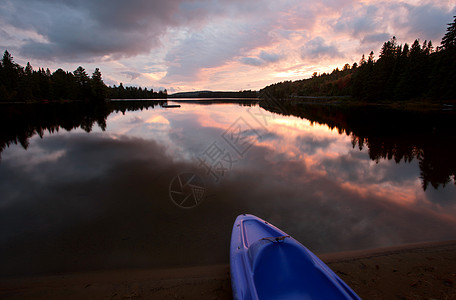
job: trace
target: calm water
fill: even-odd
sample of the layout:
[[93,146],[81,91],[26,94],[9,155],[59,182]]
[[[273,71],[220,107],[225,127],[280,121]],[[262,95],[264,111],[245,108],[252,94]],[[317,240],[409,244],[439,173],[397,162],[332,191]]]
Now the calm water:
[[229,242],[232,225],[237,214],[251,213],[264,218],[290,234],[317,253],[333,252],[456,238],[455,134],[453,113],[408,113],[375,109],[338,109],[333,107],[296,105],[285,108],[273,108],[253,102],[234,103],[180,102],[181,108],[163,108],[158,104],[118,103],[92,111],[76,106],[43,106],[22,115],[19,108],[3,109],[0,177],[0,275],[25,274],[120,268],[141,268],[228,263]]

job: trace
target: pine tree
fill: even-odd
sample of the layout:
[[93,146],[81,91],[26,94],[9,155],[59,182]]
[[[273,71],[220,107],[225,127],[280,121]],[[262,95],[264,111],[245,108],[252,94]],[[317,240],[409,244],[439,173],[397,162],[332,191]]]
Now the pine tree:
[[33,71],[33,67],[31,66],[30,62],[27,62],[26,68],[25,69],[25,73],[27,76],[31,76]]
[[78,92],[77,93],[79,100],[87,100],[92,97],[91,96],[91,89],[89,84],[90,80],[90,79],[85,70],[82,66],[79,66],[73,73],[74,77],[77,87]]
[[75,79],[75,80],[80,86],[84,86],[88,84],[89,80],[89,76],[87,74],[85,70],[82,66],[80,66],[73,72]]
[[390,40],[384,43],[381,50],[379,55],[379,59],[395,58],[397,54],[398,48],[397,41],[395,36],[393,36]]
[[24,74],[24,76],[21,76],[19,80],[18,89],[18,98],[22,101],[27,101],[32,100],[34,99],[33,92],[33,68],[30,63],[31,62],[28,62],[25,69]]
[[456,49],[456,16],[453,16],[454,20],[453,23],[448,24],[447,32],[446,33],[442,39],[441,44],[441,48],[444,50]]
[[429,55],[430,54],[434,53],[434,50],[433,45],[431,39],[428,43],[427,47],[429,51]]
[[6,89],[10,91],[16,90],[18,81],[18,73],[16,68],[16,64],[14,63],[12,55],[11,55],[6,49],[2,58],[2,63],[3,75],[2,82]]
[[102,75],[99,69],[97,67],[92,75],[91,86],[92,84],[92,95],[95,100],[100,101],[104,100],[106,98],[107,92],[106,87],[102,79]]
[[371,51],[368,58],[368,63],[374,63],[374,53],[375,52]]
[[452,100],[456,99],[456,23],[456,17],[455,15],[453,23],[448,24],[447,32],[442,39],[441,46],[437,48],[437,58],[434,64],[434,68],[432,76],[433,82],[432,84],[434,93],[438,95],[442,99],[448,99]]
[[363,53],[362,57],[359,62],[359,66],[362,66],[367,63],[366,62],[365,56]]

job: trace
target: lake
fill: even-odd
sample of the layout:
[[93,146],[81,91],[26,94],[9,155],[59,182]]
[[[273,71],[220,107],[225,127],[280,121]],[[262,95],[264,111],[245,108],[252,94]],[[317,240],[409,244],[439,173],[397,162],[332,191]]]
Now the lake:
[[0,106],[1,123],[0,200],[0,276],[128,268],[150,268],[228,263],[230,234],[236,216],[243,213],[255,214],[277,226],[317,253],[339,252],[420,242],[456,239],[456,139],[454,111],[405,111],[375,107],[352,107],[293,103],[285,105],[249,100],[212,100],[167,101],[181,107],[165,108],[162,101],[119,101],[93,107],[78,103]]

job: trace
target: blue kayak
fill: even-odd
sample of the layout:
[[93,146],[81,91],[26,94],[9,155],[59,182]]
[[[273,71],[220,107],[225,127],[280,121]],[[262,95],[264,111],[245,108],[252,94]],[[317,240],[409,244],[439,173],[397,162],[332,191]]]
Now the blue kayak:
[[232,230],[230,253],[230,264],[231,280],[234,299],[282,299],[360,299],[352,289],[347,285],[326,265],[315,255],[300,243],[279,229],[265,221],[253,215],[244,214],[237,217]]

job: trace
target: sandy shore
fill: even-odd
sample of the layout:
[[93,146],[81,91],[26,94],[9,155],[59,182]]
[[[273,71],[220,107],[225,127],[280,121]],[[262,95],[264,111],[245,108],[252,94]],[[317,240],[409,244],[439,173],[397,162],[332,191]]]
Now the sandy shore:
[[[231,289],[228,265],[214,265],[210,266],[154,270],[127,270],[64,274],[50,276],[0,279],[0,299],[231,299]],[[327,263],[334,271],[364,299],[456,299],[456,241],[406,245],[398,247],[320,255],[321,259]]]

